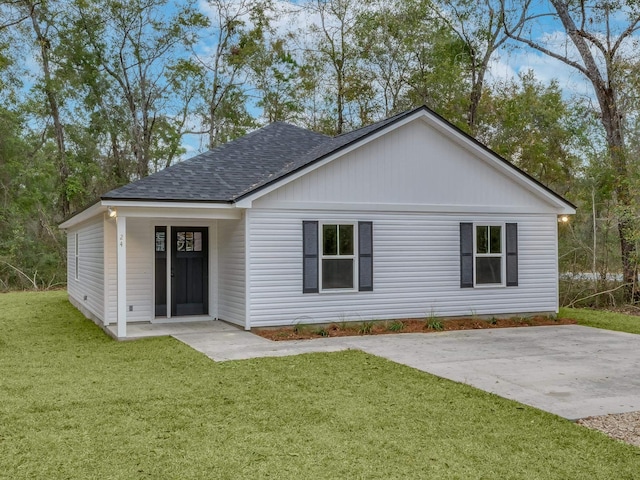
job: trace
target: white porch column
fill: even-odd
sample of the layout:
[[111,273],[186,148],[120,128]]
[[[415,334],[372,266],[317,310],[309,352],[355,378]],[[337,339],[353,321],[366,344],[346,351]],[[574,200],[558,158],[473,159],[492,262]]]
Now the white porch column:
[[116,221],[117,247],[116,249],[117,253],[117,337],[122,338],[126,337],[126,324],[127,318],[126,291],[127,287],[126,280],[126,217],[118,215]]

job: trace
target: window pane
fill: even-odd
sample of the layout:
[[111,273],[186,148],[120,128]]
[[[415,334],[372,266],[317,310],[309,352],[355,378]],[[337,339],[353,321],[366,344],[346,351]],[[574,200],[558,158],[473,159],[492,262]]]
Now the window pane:
[[339,225],[339,255],[353,255],[354,251],[353,239],[354,233],[353,225]]
[[476,284],[501,284],[501,269],[502,257],[476,257]]
[[166,232],[156,227],[155,236],[155,240],[156,244],[155,251],[158,252],[164,252],[165,250]]
[[490,226],[490,253],[502,253],[501,242],[502,237],[501,236],[501,226]]
[[476,253],[482,254],[489,253],[488,248],[488,226],[476,226]]
[[322,288],[325,289],[348,288],[353,288],[353,259],[322,259]]
[[323,225],[323,255],[338,255],[337,244],[337,225]]
[[185,251],[185,242],[186,232],[179,232],[181,231],[177,232],[176,249],[178,251]]

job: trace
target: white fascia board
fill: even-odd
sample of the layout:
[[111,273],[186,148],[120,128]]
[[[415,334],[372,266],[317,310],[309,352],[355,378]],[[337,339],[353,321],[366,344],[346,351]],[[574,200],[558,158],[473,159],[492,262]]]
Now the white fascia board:
[[236,205],[241,208],[251,208],[253,201],[329,163],[334,160],[355,150],[380,137],[417,119],[423,119],[426,123],[439,131],[477,156],[485,160],[489,164],[512,179],[525,188],[552,205],[556,214],[576,214],[575,208],[549,192],[544,188],[522,174],[492,153],[486,150],[462,133],[425,110],[419,110],[403,119],[385,127],[378,131],[328,156],[322,160],[311,164],[292,174],[238,201]]
[[166,202],[111,200],[103,200],[62,223],[59,228],[68,229],[78,225],[98,215],[106,213],[109,207],[115,208],[119,215],[130,217],[153,218],[173,218],[214,219],[240,219],[242,214],[242,209],[235,205],[200,202]]
[[161,218],[166,219],[170,218],[193,219],[240,219],[242,214],[242,209],[235,206],[226,204],[222,205],[197,203],[135,202],[117,202],[103,201],[103,206],[115,208],[117,216],[121,216],[143,218]]
[[182,209],[186,208],[193,209],[211,209],[220,210],[237,208],[236,205],[227,203],[201,202],[162,201],[118,200],[102,200],[101,203],[104,207],[124,207],[147,208],[173,208]]
[[65,221],[59,225],[59,229],[68,229],[78,225],[100,214],[106,213],[106,207],[99,202],[86,209],[74,216]]

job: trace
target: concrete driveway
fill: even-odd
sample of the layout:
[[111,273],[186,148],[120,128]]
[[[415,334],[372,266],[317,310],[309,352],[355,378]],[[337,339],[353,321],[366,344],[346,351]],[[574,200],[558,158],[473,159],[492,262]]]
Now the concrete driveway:
[[475,387],[571,419],[604,414],[640,411],[640,336],[579,326],[557,326],[461,331],[424,334],[404,334],[333,338],[287,342],[273,342],[244,331],[232,329],[206,334],[177,334],[173,336],[218,361],[267,356],[279,356],[313,352],[322,352],[357,349],[430,373]]

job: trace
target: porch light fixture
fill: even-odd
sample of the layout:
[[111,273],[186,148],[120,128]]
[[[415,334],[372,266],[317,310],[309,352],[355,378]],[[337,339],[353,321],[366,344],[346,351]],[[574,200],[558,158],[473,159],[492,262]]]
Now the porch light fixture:
[[567,223],[569,221],[569,217],[566,215],[562,215],[558,217],[558,222],[561,223]]
[[117,210],[113,207],[109,206],[107,209],[108,216],[111,218],[115,218],[117,215]]

